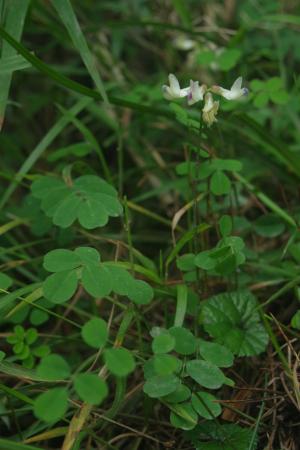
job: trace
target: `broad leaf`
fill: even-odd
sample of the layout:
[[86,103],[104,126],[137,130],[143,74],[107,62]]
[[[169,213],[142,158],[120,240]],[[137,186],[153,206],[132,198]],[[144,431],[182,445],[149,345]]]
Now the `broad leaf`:
[[81,373],[76,375],[74,381],[74,386],[75,390],[78,395],[83,401],[93,405],[98,405],[107,397],[108,393],[108,388],[106,382],[96,375],[91,373]]
[[35,399],[34,406],[34,413],[36,417],[46,422],[54,423],[64,417],[67,410],[68,404],[68,390],[62,387],[57,388],[50,389],[40,395]]
[[200,323],[202,323],[205,329],[217,342],[226,346],[235,354],[239,356],[247,356],[256,355],[264,351],[268,342],[268,336],[262,323],[257,308],[257,301],[252,293],[245,291],[239,292],[225,293],[214,296],[203,302],[200,317]]
[[135,368],[135,361],[133,356],[131,352],[124,348],[112,348],[105,351],[104,356],[105,363],[109,371],[113,374],[119,377],[125,377],[131,373]]
[[202,360],[197,359],[197,360],[189,360],[186,366],[186,371],[189,376],[195,381],[202,386],[206,388],[213,389],[217,389],[221,387],[226,381],[225,375],[223,373],[217,366],[209,362]]
[[78,282],[77,276],[75,270],[69,271],[58,272],[51,275],[47,277],[43,284],[43,291],[45,298],[49,300],[54,303],[64,303],[72,297],[76,291]]

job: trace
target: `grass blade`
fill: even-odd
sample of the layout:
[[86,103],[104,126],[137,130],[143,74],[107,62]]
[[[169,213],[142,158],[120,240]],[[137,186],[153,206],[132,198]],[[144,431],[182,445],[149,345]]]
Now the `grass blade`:
[[[26,15],[30,1],[31,0],[9,0],[7,3],[7,13],[5,27],[6,31],[14,37],[16,41],[20,40],[24,25]],[[4,72],[1,71],[0,78],[1,93],[0,102],[0,129],[2,128],[9,92],[12,76],[13,70]],[[15,56],[16,50],[5,40],[2,45],[1,63],[11,57]]]
[[86,98],[82,98],[69,110],[70,115],[65,115],[59,119],[56,123],[48,132],[43,138],[24,162],[19,170],[16,175],[14,180],[10,184],[4,193],[0,202],[0,210],[1,210],[24,177],[26,175],[43,153],[64,128],[72,121],[72,117],[76,115],[86,107],[91,100]]
[[[5,40],[13,47],[29,62],[39,71],[55,81],[60,85],[75,92],[103,102],[103,98],[100,92],[89,88],[65,76],[46,64],[32,53],[26,49],[23,45],[18,42],[0,26],[0,36]],[[109,96],[109,102],[114,105],[131,109],[137,111],[152,114],[156,116],[161,116],[173,118],[174,114],[167,108],[157,108],[150,105],[144,105],[117,97]]]
[[51,4],[55,7],[71,38],[75,47],[77,48],[86,67],[97,88],[101,94],[103,100],[107,103],[109,102],[104,88],[103,83],[98,72],[96,68],[95,61],[93,56],[89,49],[88,45],[84,36],[81,29],[71,4],[69,0],[53,0]]
[[0,437],[0,450],[42,450],[42,448],[29,445],[27,445],[19,443],[5,439],[1,439]]

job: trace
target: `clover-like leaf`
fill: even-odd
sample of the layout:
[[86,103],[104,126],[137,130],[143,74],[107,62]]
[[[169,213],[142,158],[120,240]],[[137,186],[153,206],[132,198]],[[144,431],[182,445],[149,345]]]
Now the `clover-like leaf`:
[[107,349],[104,353],[104,359],[107,367],[111,373],[117,376],[121,377],[125,377],[132,372],[135,368],[135,360],[131,352],[124,348],[113,348]]
[[71,250],[63,249],[56,249],[49,252],[45,255],[43,265],[46,270],[50,272],[58,272],[71,270],[81,265],[81,261],[78,255]]
[[160,376],[154,376],[148,379],[144,385],[143,389],[146,394],[150,397],[154,398],[158,398],[163,397],[176,391],[180,383],[179,378],[172,374],[168,375]]
[[196,412],[202,417],[209,420],[213,419],[221,414],[222,409],[215,396],[207,392],[202,391],[198,391],[192,395],[192,405]]
[[93,405],[99,405],[105,398],[108,394],[108,388],[106,382],[99,377],[95,374],[89,373],[80,373],[75,376],[74,382],[74,386],[75,390],[78,395],[83,401]]
[[198,420],[198,416],[196,411],[193,407],[189,401],[185,403],[181,403],[172,405],[172,410],[170,414],[170,422],[175,428],[179,428],[185,430],[190,430],[194,429],[197,424]]
[[103,226],[107,223],[110,216],[115,217],[122,214],[122,206],[117,197],[117,191],[105,181],[99,177],[94,175],[85,175],[78,178],[68,185],[61,180],[53,177],[43,177],[35,181],[32,185],[32,192],[33,196],[41,200],[41,207],[47,216],[52,218],[54,224],[62,228],[66,228],[72,225],[77,218],[80,224],[85,228],[90,229]]
[[34,413],[37,418],[49,423],[54,423],[64,417],[68,407],[68,392],[66,388],[62,387],[58,387],[56,388],[50,389],[41,394],[35,399],[34,406]]
[[63,303],[70,299],[74,294],[76,292],[78,281],[76,273],[73,269],[72,271],[65,271],[54,273],[46,278],[43,284],[43,291],[45,298],[49,300],[54,303]]
[[113,281],[110,273],[108,269],[102,264],[89,264],[85,265],[82,271],[82,283],[86,291],[91,295],[97,297],[104,297],[110,294],[113,285]]
[[217,389],[221,387],[226,382],[226,378],[222,371],[215,365],[209,362],[196,359],[198,360],[191,360],[187,362],[186,368],[187,374],[195,381],[202,386],[206,388],[213,389]]
[[107,324],[103,319],[97,317],[93,317],[87,322],[86,322],[82,328],[81,333],[83,340],[90,346],[94,348],[101,348],[106,342],[108,337],[108,333]]

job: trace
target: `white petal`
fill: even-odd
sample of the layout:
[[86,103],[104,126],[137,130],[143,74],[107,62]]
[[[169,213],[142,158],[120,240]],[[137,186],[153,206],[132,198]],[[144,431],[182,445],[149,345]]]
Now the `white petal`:
[[187,87],[180,90],[180,97],[185,97],[189,95],[191,89],[189,88],[191,87]]
[[174,94],[180,96],[180,86],[178,81],[175,75],[173,74],[169,74],[169,79],[170,87]]
[[242,83],[242,77],[238,77],[233,84],[231,88],[231,91],[236,91],[241,89]]
[[173,100],[174,98],[171,92],[170,91],[170,87],[166,85],[163,85],[162,87],[162,91],[163,95],[166,100]]
[[213,104],[213,97],[211,93],[207,93],[205,96],[205,104],[203,110],[203,112],[208,112],[211,108],[212,110]]

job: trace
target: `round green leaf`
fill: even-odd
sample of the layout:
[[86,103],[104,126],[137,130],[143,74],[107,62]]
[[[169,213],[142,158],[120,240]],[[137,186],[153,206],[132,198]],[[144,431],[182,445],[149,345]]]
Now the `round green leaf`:
[[177,353],[184,355],[190,355],[194,353],[196,351],[197,347],[197,341],[195,337],[188,329],[181,327],[173,327],[168,330],[171,335],[175,338],[175,346],[174,348]]
[[117,197],[117,191],[113,187],[100,177],[93,175],[85,175],[78,178],[74,181],[74,188],[79,191],[83,191],[86,193],[94,194],[95,192],[99,193],[103,193],[113,197]]
[[83,268],[82,273],[82,283],[86,291],[92,296],[101,298],[109,295],[112,289],[113,284],[111,275],[108,269],[103,265],[88,264]]
[[177,358],[171,355],[165,354],[159,354],[154,356],[154,368],[157,375],[166,375],[171,374],[175,372],[179,372],[180,369],[182,365],[181,361]]
[[98,251],[94,248],[90,247],[77,247],[74,251],[76,255],[80,258],[82,265],[97,264],[100,262],[100,255]]
[[49,316],[47,312],[36,309],[33,309],[30,314],[30,320],[31,324],[37,326],[42,324],[46,322],[49,318]]
[[284,232],[285,228],[285,227],[284,223],[280,220],[276,214],[270,214],[272,213],[265,215],[258,218],[254,223],[254,228],[257,234],[261,236],[269,238],[273,238],[278,236]]
[[151,286],[147,283],[145,281],[133,279],[128,288],[127,295],[133,302],[139,305],[142,305],[149,304],[153,298],[153,290]]
[[76,392],[81,399],[83,401],[93,405],[98,405],[107,397],[108,393],[108,388],[106,382],[94,374],[88,373],[82,373],[75,376],[74,382],[74,387]]
[[28,345],[32,345],[38,338],[38,333],[36,329],[34,328],[28,328],[25,334],[25,338],[26,342]]
[[128,292],[131,290],[135,291],[134,290],[132,286],[134,281],[133,277],[129,274],[127,270],[111,263],[105,265],[105,266],[109,271],[113,280],[113,290],[116,294],[121,295],[128,296]]
[[34,413],[37,418],[46,422],[50,423],[54,423],[63,418],[67,410],[68,406],[68,394],[67,389],[62,387],[58,387],[49,390],[43,393],[36,398],[34,404]]
[[198,419],[197,413],[193,408],[190,402],[185,402],[187,403],[182,403],[172,406],[172,410],[170,414],[170,421],[173,426],[185,430],[189,430],[193,429],[197,425]]
[[225,377],[222,371],[215,365],[209,362],[201,360],[191,360],[187,362],[186,368],[187,374],[195,381],[202,386],[211,389],[218,389],[223,385],[225,381]]
[[75,192],[70,191],[70,194],[63,199],[55,210],[53,217],[53,223],[58,226],[62,228],[67,228],[73,224],[77,217],[78,211],[80,207],[81,202],[81,198],[74,193]]
[[120,377],[124,377],[131,373],[135,368],[135,361],[133,356],[131,352],[124,348],[112,348],[104,351],[104,357],[105,363],[110,372],[115,375]]
[[175,346],[175,337],[170,334],[166,332],[155,336],[155,337],[152,342],[152,349],[154,353],[167,353],[173,350]]
[[268,104],[269,100],[269,93],[262,91],[263,92],[259,92],[255,97],[253,103],[255,107],[260,108],[264,107]]
[[180,380],[175,375],[171,374],[172,375],[159,376],[155,376],[147,380],[143,388],[144,392],[150,397],[154,398],[158,398],[163,397],[173,392],[177,389],[180,384]]
[[43,284],[43,291],[45,298],[49,300],[54,303],[64,303],[72,297],[76,291],[78,282],[76,273],[73,269],[73,271],[69,271],[59,272],[53,274],[47,277]]
[[108,214],[105,208],[95,195],[89,194],[89,196],[82,200],[78,208],[78,218],[79,222],[84,228],[88,229],[92,229],[106,225],[108,221]]
[[94,348],[100,348],[105,345],[108,337],[107,323],[101,318],[94,317],[84,324],[82,328],[81,333],[82,337],[86,344]]
[[191,397],[191,393],[190,389],[186,386],[182,384],[180,384],[174,392],[164,397],[163,400],[164,400],[169,403],[179,403],[187,400]]
[[200,321],[207,332],[219,343],[230,349],[233,353],[239,356],[249,356],[256,355],[264,351],[268,342],[268,336],[262,323],[257,308],[257,303],[256,299],[252,293],[245,291],[226,293],[219,294],[204,301],[201,308]]
[[222,411],[222,409],[220,405],[217,401],[216,397],[209,393],[201,391],[199,391],[192,395],[192,405],[196,412],[202,417],[206,419],[211,420],[220,415]]
[[42,199],[48,196],[49,192],[58,191],[65,188],[66,186],[63,182],[63,181],[59,179],[54,177],[42,176],[33,182],[31,186],[31,189],[33,196],[39,199]]
[[219,55],[218,59],[218,63],[220,67],[220,69],[224,71],[228,71],[232,69],[237,63],[241,57],[242,53],[240,49],[234,48],[230,48],[225,50]]
[[58,272],[71,270],[76,268],[80,266],[81,262],[78,256],[73,251],[65,249],[56,249],[47,253],[44,257],[44,261],[43,265],[46,270],[50,272]]
[[214,364],[219,367],[229,367],[233,365],[234,357],[232,353],[229,349],[222,345],[216,343],[208,342],[200,339],[199,352],[203,359]]
[[98,193],[93,195],[93,199],[99,202],[104,207],[106,211],[109,216],[115,217],[119,216],[122,212],[123,209],[121,204],[117,198],[110,195]]
[[41,377],[45,379],[52,380],[61,380],[69,378],[71,373],[70,368],[68,364],[64,358],[57,354],[50,354],[42,358],[37,368],[37,374]]
[[206,270],[211,270],[215,267],[216,263],[216,260],[211,257],[211,252],[210,250],[206,250],[206,251],[201,252],[195,256],[194,260],[194,264],[201,269]]
[[218,170],[216,171],[215,171],[211,178],[210,185],[211,190],[214,195],[218,196],[228,194],[230,191],[231,185],[230,180],[227,176],[223,171]]

